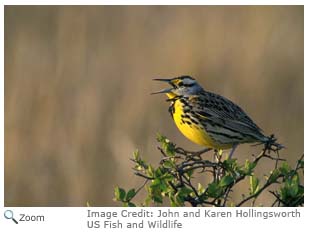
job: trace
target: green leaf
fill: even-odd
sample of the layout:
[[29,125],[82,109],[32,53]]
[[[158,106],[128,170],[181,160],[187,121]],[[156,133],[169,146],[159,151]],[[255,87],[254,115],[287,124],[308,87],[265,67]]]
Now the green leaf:
[[150,165],[148,165],[148,167],[146,171],[147,175],[151,177],[154,177],[154,168]]
[[233,177],[229,175],[224,176],[220,181],[219,184],[220,187],[224,187],[229,185],[230,184],[234,181]]
[[286,180],[288,181],[284,184],[287,185],[288,193],[291,197],[295,197],[298,193],[299,189],[299,178],[297,174],[293,176],[292,179]]
[[142,166],[138,165],[135,165],[134,169],[138,171],[141,171],[143,169]]
[[184,197],[181,193],[181,192],[178,191],[174,196],[174,199],[176,206],[184,206]]
[[298,185],[292,185],[290,189],[289,188],[289,193],[291,197],[295,197],[298,193],[299,189]]
[[198,183],[198,190],[197,188],[198,192],[199,196],[200,195],[204,193],[205,192],[205,188],[203,187],[201,183]]
[[147,188],[148,193],[151,199],[155,202],[162,203],[162,198],[163,200],[160,186],[161,185],[161,181],[160,179],[156,179],[152,181],[152,182]]
[[136,159],[134,158],[135,163],[136,161],[135,168],[135,169],[140,170],[147,169],[148,167],[148,166],[144,160],[142,160],[138,153],[138,150],[136,154],[135,151],[133,156],[137,158]]
[[272,183],[276,182],[279,177],[281,173],[279,169],[274,169],[276,170],[271,171],[271,173],[268,179],[270,179],[268,180]]
[[185,173],[187,177],[188,178],[190,178],[188,179],[192,178],[192,176],[194,172],[195,171],[190,169]]
[[171,207],[178,207],[178,205],[175,200],[175,195],[174,197],[173,193],[169,193],[169,198]]
[[165,160],[163,163],[163,167],[168,168],[173,168],[174,167],[174,163],[170,160]]
[[157,179],[152,180],[150,186],[148,186],[152,188],[153,187],[159,186],[161,184],[161,180],[157,178]]
[[304,160],[300,159],[302,160],[298,160],[298,167],[299,167],[303,168],[304,166]]
[[126,200],[128,201],[132,199],[136,194],[136,193],[135,189],[131,189],[127,192],[126,196]]
[[256,194],[258,192],[259,188],[259,179],[254,176],[250,176],[250,194],[253,195],[251,194]]
[[156,195],[152,197],[152,200],[157,203],[163,203],[163,199],[161,195]]
[[155,170],[154,174],[156,179],[156,177],[160,177],[159,178],[163,175],[162,169],[161,171],[161,167],[159,167]]
[[298,185],[299,185],[299,177],[297,173],[292,177],[293,184],[294,183]]
[[145,199],[144,202],[144,206],[149,206],[151,201],[151,198],[149,194]]
[[140,160],[139,151],[136,149],[133,153],[133,157],[135,161],[136,161]]
[[175,145],[171,142],[166,137],[159,134],[157,136],[157,141],[161,143],[161,146],[165,153],[169,156],[174,156],[175,154]]
[[175,145],[169,142],[167,143],[165,143],[163,147],[163,148],[168,156],[174,156],[175,154]]
[[246,159],[244,167],[245,168],[245,172],[247,175],[251,175],[252,174],[255,167],[256,167],[256,163],[252,162],[251,163],[248,159],[247,161]]
[[159,186],[162,193],[168,192],[167,191],[168,187],[167,183],[162,180],[161,181],[160,186]]
[[208,196],[215,198],[217,198],[220,194],[222,191],[221,187],[216,183],[214,182],[209,184],[208,183],[208,188],[207,192]]
[[135,207],[137,206],[133,203],[131,202],[128,202],[128,207]]
[[193,192],[190,188],[184,187],[183,187],[178,191],[180,196],[185,197],[192,193]]
[[115,197],[115,199],[118,201],[124,201],[124,200],[126,193],[124,189],[117,187],[116,186],[114,191]]
[[291,170],[291,169],[288,163],[287,162],[283,162],[279,169],[282,174],[286,176]]
[[166,137],[158,133],[157,136],[157,141],[161,143],[165,141],[166,139]]

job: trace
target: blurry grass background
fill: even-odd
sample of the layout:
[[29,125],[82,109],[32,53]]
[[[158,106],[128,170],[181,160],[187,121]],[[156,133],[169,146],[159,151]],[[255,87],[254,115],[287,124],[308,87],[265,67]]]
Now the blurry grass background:
[[[287,148],[280,153],[293,165],[303,152],[303,95],[304,54],[303,39],[303,6],[74,6],[5,6],[5,206],[85,206],[88,200],[92,206],[114,206],[119,204],[112,201],[114,185],[118,185],[126,188],[135,187],[141,184],[141,180],[133,175],[130,157],[137,147],[145,159],[157,164],[160,155],[156,148],[155,134],[160,132],[185,149],[194,150],[203,149],[184,139],[167,112],[168,104],[163,96],[150,96],[151,92],[164,88],[163,84],[152,82],[153,77],[172,77],[188,74],[196,78],[205,89],[226,96],[241,106],[267,134],[274,133]],[[241,163],[261,148],[242,144],[235,153]],[[259,176],[274,168],[268,161],[260,166]],[[249,191],[245,182],[233,196],[237,201],[240,195]],[[272,197],[267,193],[258,202],[268,206]]]

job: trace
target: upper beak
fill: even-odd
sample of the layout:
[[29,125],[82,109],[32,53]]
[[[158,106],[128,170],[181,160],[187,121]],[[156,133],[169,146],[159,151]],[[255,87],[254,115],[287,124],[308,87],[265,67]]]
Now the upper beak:
[[170,83],[172,79],[163,79],[157,78],[152,80],[157,81],[167,82]]
[[[167,88],[160,90],[161,91],[150,93],[152,94],[167,93],[171,92],[174,88],[172,87],[168,88]],[[156,78],[158,79],[152,79],[155,81],[160,81],[170,83],[168,84],[172,85],[171,83],[171,79],[160,79]]]

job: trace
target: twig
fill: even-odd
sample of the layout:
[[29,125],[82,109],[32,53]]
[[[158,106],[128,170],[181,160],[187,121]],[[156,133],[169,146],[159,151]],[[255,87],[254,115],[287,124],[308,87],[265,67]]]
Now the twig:
[[304,154],[302,154],[302,155],[299,159],[296,164],[295,169],[296,173],[301,167],[300,164],[304,157]]
[[146,179],[140,187],[136,190],[135,195],[148,183],[149,179]]
[[152,180],[155,178],[147,176],[138,172],[133,173],[138,176],[142,177],[148,180]]
[[[256,197],[260,195],[261,192],[274,183],[275,183],[277,182],[273,182],[269,181],[271,176],[270,176],[264,186],[261,188],[255,193],[249,196],[236,205],[236,207],[239,207],[249,200]],[[282,176],[278,176],[277,179],[281,177]]]
[[230,185],[227,189],[224,196],[224,201],[222,206],[225,207],[228,200],[228,196],[231,191],[232,185]]
[[280,199],[279,195],[278,195],[274,192],[273,191],[269,191],[269,193],[270,193],[277,199],[275,200],[281,203],[286,206],[288,205],[281,199]]

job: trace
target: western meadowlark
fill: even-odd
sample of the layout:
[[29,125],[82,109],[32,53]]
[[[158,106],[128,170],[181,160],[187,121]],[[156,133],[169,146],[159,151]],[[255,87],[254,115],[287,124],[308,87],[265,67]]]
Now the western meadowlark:
[[268,143],[271,138],[264,135],[262,131],[244,111],[237,105],[223,96],[206,91],[197,83],[195,79],[189,76],[183,76],[170,79],[153,79],[157,81],[167,82],[171,87],[151,94],[165,93],[171,103],[169,109],[171,115],[178,128],[186,138],[197,144],[210,148],[219,150],[232,148],[229,157],[231,157],[237,145],[244,143],[252,143],[257,142],[264,143]]

